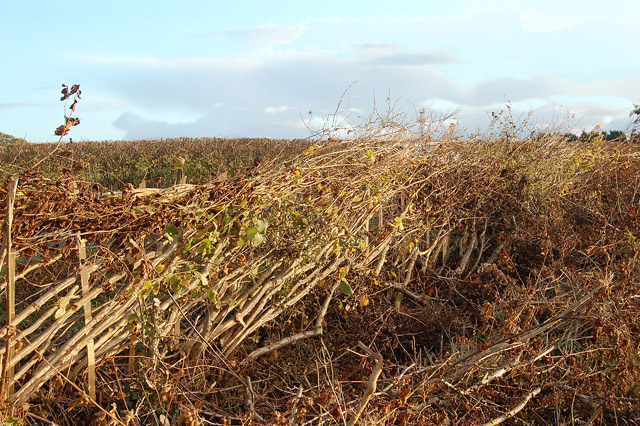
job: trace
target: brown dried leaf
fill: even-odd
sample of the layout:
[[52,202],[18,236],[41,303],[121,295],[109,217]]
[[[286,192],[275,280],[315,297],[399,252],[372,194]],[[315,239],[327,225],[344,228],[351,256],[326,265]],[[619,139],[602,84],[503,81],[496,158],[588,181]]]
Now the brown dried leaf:
[[64,126],[66,125],[61,125],[55,130],[54,134],[57,136],[63,136],[67,134],[68,134],[68,127]]

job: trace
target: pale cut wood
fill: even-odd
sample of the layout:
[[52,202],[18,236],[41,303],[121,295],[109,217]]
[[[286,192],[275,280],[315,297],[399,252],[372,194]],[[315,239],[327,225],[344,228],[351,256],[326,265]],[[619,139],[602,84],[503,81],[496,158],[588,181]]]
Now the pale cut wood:
[[325,300],[316,321],[314,329],[293,335],[283,339],[268,346],[257,349],[250,353],[248,357],[255,359],[261,356],[272,352],[289,344],[295,343],[297,341],[310,337],[321,336],[323,333],[323,320],[328,310],[329,304],[333,296],[333,294],[341,282],[337,281],[333,286]]
[[[8,327],[14,327],[15,309],[15,270],[16,252],[10,251],[7,260],[7,323]],[[8,362],[8,368],[6,371],[6,378],[8,385],[7,392],[7,396],[14,394],[14,388],[13,379],[15,370],[11,363],[11,359],[13,358],[15,349],[15,339],[12,338],[12,333],[10,333],[7,342],[7,353],[5,358]]]
[[4,224],[3,243],[0,252],[0,266],[4,263],[5,256],[7,256],[7,278],[6,301],[6,311],[7,315],[6,322],[7,335],[6,342],[6,353],[3,360],[2,376],[2,380],[0,384],[0,397],[7,397],[13,393],[14,388],[12,382],[14,370],[11,366],[11,360],[14,351],[13,332],[15,312],[15,254],[12,250],[12,238],[11,234],[13,219],[13,211],[19,176],[13,174],[7,197],[7,201],[6,214]]
[[504,414],[480,426],[496,426],[510,418],[514,416],[521,411],[532,398],[541,392],[541,387],[537,387],[528,393],[521,401],[521,402],[512,409],[508,411]]
[[[116,323],[123,323],[122,318],[129,314],[136,297],[134,297],[119,304],[111,310],[101,312],[92,319],[91,324],[87,324],[69,340],[65,344],[58,348],[54,355],[38,368],[31,377],[16,393],[12,398],[12,402],[19,404],[26,403],[31,395],[44,384],[58,373],[59,369],[67,369],[74,363],[84,358],[78,355],[86,345],[87,339],[94,338],[108,329]],[[95,287],[91,292],[76,303],[73,309],[69,309],[58,321],[64,321],[76,310],[75,306],[83,306],[86,300],[91,300],[98,296],[104,289]],[[30,351],[34,350],[33,345],[29,343]]]
[[368,354],[368,355],[376,360],[376,364],[370,376],[364,393],[353,416],[350,419],[347,426],[354,426],[358,421],[369,401],[377,389],[377,381],[382,371],[383,359],[381,355],[372,351],[365,345],[359,341],[357,346]]
[[[94,339],[89,339],[87,343],[87,355],[88,377],[88,385],[89,395],[94,401],[96,398],[96,383],[95,360]],[[79,258],[82,293],[84,297],[90,292],[89,281],[89,269],[86,265],[86,260],[87,258],[85,241],[78,235],[77,239],[79,251]],[[89,298],[84,305],[84,315],[85,325],[90,323],[92,319],[91,301]]]
[[2,245],[0,248],[0,266],[4,263],[6,255],[11,251],[11,230],[13,219],[13,213],[14,205],[18,182],[18,175],[13,175],[6,201],[6,211],[4,224],[3,241]]

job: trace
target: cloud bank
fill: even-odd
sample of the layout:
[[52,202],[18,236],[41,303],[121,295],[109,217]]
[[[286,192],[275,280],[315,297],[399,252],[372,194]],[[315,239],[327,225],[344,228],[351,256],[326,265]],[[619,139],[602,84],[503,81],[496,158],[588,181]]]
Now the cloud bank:
[[[303,123],[310,110],[316,118],[331,114],[342,100],[342,107],[367,113],[389,100],[410,116],[419,109],[447,105],[460,110],[458,116],[462,125],[473,130],[488,125],[489,113],[511,102],[518,113],[531,110],[540,123],[573,113],[579,118],[576,125],[587,127],[600,124],[613,128],[625,128],[633,101],[640,99],[640,75],[627,66],[621,72],[593,74],[579,60],[583,47],[561,53],[556,61],[571,62],[574,72],[555,72],[553,55],[545,57],[544,50],[570,36],[588,41],[593,28],[579,23],[568,28],[535,34],[525,28],[520,15],[503,11],[499,17],[486,11],[455,22],[425,21],[389,22],[385,25],[368,21],[310,21],[293,25],[270,24],[253,27],[224,29],[207,33],[211,43],[250,43],[253,48],[236,55],[184,57],[87,55],[82,65],[91,69],[109,94],[134,108],[121,111],[113,124],[128,139],[155,137],[191,136],[305,137],[309,134]],[[451,40],[441,36],[446,25],[457,25],[459,29]],[[397,30],[415,34],[413,38],[399,39],[393,35]],[[614,36],[623,31],[612,23],[610,30]],[[608,106],[597,106],[601,97],[609,99]],[[510,31],[505,41],[500,31],[506,28]],[[357,122],[358,114],[351,114],[352,120]],[[448,112],[440,107],[433,112]],[[322,34],[327,44],[320,44]]]

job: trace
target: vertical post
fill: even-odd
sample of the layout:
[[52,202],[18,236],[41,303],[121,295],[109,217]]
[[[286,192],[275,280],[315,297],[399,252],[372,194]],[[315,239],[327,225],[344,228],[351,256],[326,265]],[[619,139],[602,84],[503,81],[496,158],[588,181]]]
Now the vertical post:
[[181,330],[180,317],[178,317],[174,325],[174,333],[176,337],[178,340],[181,334]]
[[129,346],[129,353],[128,366],[127,370],[128,374],[132,374],[134,372],[135,364],[135,353],[136,343],[135,336],[132,332],[130,339]]
[[14,393],[14,384],[12,383],[14,375],[14,366],[10,365],[15,352],[15,342],[12,338],[14,335],[13,328],[15,327],[14,323],[15,313],[15,268],[16,252],[12,251],[8,253],[7,262],[7,327],[11,327],[8,331],[6,360],[8,361],[8,368],[6,372],[6,378],[8,385],[7,397]]
[[[365,236],[364,240],[365,244],[365,253],[368,254],[369,252],[369,238],[370,224],[370,220],[368,217],[365,224]],[[371,196],[371,194],[370,190],[368,187],[365,192],[365,197],[362,199],[369,200]]]
[[13,210],[19,177],[17,174],[12,176],[10,187],[7,196],[7,201],[6,214],[4,224],[3,242],[0,252],[0,266],[3,264],[6,256],[7,260],[7,265],[6,322],[7,333],[6,344],[7,351],[3,360],[2,373],[2,379],[0,385],[0,397],[9,397],[13,392],[13,368],[10,368],[15,343],[11,341],[14,335],[15,299],[15,254],[12,250],[12,238],[11,233],[13,218]]
[[[95,361],[94,340],[90,339],[87,343],[87,356],[88,378],[88,385],[89,395],[91,399],[95,400],[96,396],[96,388],[95,383],[96,379],[95,368]],[[79,258],[81,282],[83,296],[89,293],[89,270],[86,264],[86,251],[85,242],[78,233],[77,239],[79,248]],[[92,320],[91,300],[86,300],[84,307],[84,316],[85,326]]]

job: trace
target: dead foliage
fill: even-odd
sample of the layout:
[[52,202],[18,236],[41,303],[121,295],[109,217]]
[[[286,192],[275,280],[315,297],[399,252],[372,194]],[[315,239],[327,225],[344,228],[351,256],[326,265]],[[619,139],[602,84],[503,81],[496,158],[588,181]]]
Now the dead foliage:
[[[552,136],[528,139],[503,137],[469,140],[443,137],[436,147],[415,139],[404,140],[370,132],[353,140],[316,141],[291,161],[265,161],[244,175],[214,177],[203,185],[177,187],[144,194],[129,187],[112,196],[69,175],[51,179],[35,173],[21,176],[13,226],[13,246],[19,253],[17,269],[18,330],[1,329],[0,337],[17,341],[15,393],[6,399],[4,412],[36,425],[39,417],[61,424],[355,424],[594,424],[637,424],[639,414],[640,334],[638,326],[640,283],[640,156],[630,148],[603,143],[569,144]],[[95,402],[82,391],[87,375],[84,349],[89,339],[95,339],[98,384]],[[79,294],[78,235],[87,241],[92,294]],[[88,297],[92,304],[93,320],[85,324],[80,307]]]

